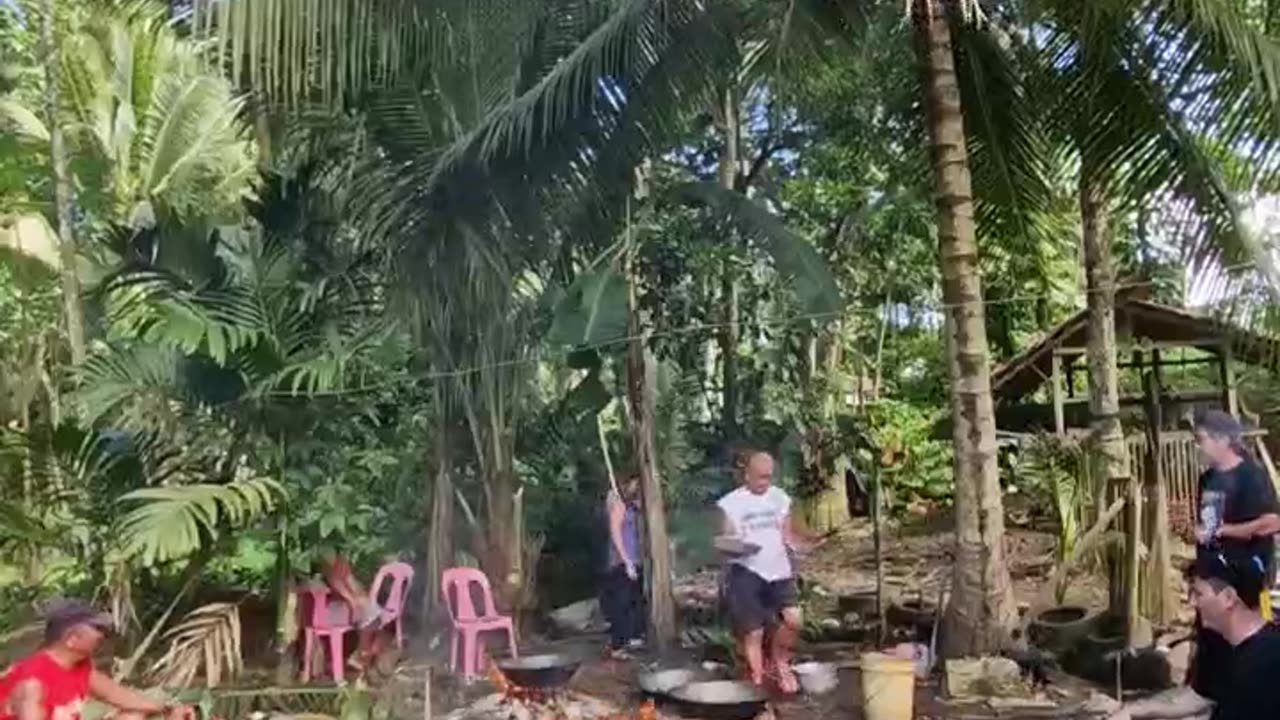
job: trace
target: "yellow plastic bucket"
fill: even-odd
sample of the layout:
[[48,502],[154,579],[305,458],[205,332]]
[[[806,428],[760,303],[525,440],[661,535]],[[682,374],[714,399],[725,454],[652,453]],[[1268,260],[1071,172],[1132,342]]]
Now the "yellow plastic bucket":
[[915,661],[881,653],[863,653],[860,660],[864,713],[867,720],[911,720],[913,713],[914,690],[916,665]]

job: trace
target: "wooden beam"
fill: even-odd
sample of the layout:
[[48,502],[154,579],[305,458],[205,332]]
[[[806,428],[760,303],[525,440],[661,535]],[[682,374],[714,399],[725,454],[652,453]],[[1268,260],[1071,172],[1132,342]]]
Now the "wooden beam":
[[[1141,342],[1127,343],[1131,347],[1145,349],[1170,349],[1191,347],[1202,349],[1209,352],[1217,352],[1223,346],[1223,340],[1220,336],[1211,338],[1193,338],[1185,340]],[[1074,346],[1061,346],[1053,349],[1054,354],[1069,356],[1077,356],[1086,354],[1086,348]]]
[[[1218,362],[1218,358],[1214,356],[1208,356],[1199,358],[1173,359],[1161,359],[1159,363],[1158,367],[1173,367],[1203,365]],[[1117,367],[1122,368],[1133,368],[1140,366],[1133,362],[1118,363]],[[1158,354],[1159,349],[1151,351]]]
[[1239,407],[1233,363],[1233,351],[1230,343],[1222,343],[1219,359],[1219,365],[1223,395],[1224,409],[1235,417],[1239,417]]
[[1277,472],[1274,463],[1266,445],[1263,435],[1259,435],[1254,438],[1258,456],[1261,460],[1273,484],[1280,490],[1280,476],[1277,476]]
[[[1212,400],[1219,400],[1224,396],[1220,390],[1203,391],[1178,393],[1163,393],[1161,398],[1167,402],[1200,402]],[[1141,406],[1145,403],[1142,395],[1123,395],[1120,399],[1120,406]],[[1087,399],[1081,398],[1063,398],[1063,406],[1071,406],[1087,404]]]
[[1052,358],[1052,368],[1051,379],[1055,429],[1058,436],[1065,433],[1065,418],[1062,389],[1062,369],[1061,357],[1055,353]]
[[[1145,392],[1153,392],[1157,403],[1162,407],[1164,395],[1164,380],[1162,370],[1165,361],[1161,358],[1161,354],[1159,349],[1152,349],[1153,375],[1153,386],[1150,390]],[[1159,419],[1162,424],[1163,421],[1162,414]]]

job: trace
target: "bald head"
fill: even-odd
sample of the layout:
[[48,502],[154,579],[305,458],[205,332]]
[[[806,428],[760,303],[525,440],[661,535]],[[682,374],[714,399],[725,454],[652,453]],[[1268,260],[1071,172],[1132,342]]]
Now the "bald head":
[[759,495],[766,493],[771,485],[774,470],[774,460],[768,452],[753,450],[747,453],[742,471],[742,483],[751,493]]

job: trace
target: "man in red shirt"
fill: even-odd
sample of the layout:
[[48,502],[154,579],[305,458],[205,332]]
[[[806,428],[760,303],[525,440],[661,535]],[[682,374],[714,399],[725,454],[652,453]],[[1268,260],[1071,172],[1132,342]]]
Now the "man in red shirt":
[[41,649],[13,665],[0,676],[0,720],[80,720],[85,700],[92,697],[114,708],[113,720],[142,720],[149,716],[163,716],[168,720],[195,720],[194,711],[187,706],[164,703],[139,692],[122,686],[93,668],[92,658],[104,639],[114,628],[112,617],[78,601],[63,601],[51,607],[46,616],[45,641]]

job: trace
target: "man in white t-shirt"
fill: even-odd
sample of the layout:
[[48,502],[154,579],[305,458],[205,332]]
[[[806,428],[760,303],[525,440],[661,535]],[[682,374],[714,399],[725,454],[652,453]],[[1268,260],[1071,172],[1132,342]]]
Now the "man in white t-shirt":
[[810,541],[801,536],[791,522],[789,495],[771,484],[774,470],[773,457],[762,451],[750,451],[745,455],[741,475],[741,486],[717,501],[723,517],[723,534],[760,548],[750,555],[732,557],[727,568],[726,600],[740,654],[746,660],[752,682],[763,685],[765,674],[764,642],[766,629],[772,630],[769,657],[779,689],[787,693],[797,692],[797,682],[790,665],[791,652],[802,621],[788,549]]

